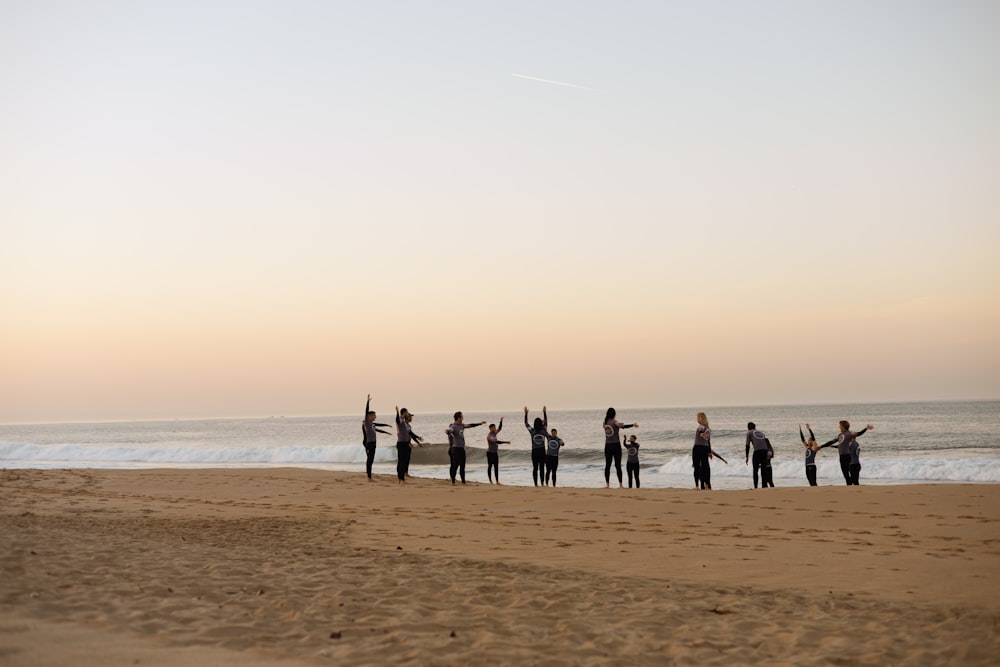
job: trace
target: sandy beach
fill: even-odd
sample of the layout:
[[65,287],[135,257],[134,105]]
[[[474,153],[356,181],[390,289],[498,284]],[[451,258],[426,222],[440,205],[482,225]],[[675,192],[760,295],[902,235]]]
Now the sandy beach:
[[363,474],[288,469],[115,470],[9,470],[0,472],[0,665],[375,665],[831,664],[992,665],[1000,653],[1000,485],[921,485],[806,488],[704,492],[671,489],[613,490],[498,487],[417,479],[400,488],[390,476],[369,483]]

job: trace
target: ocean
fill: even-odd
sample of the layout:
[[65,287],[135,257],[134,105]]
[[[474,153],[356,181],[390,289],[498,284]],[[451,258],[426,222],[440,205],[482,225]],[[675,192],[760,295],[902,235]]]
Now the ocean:
[[[969,401],[815,405],[724,407],[704,409],[713,430],[713,448],[729,462],[712,461],[712,480],[714,489],[752,488],[751,468],[743,462],[746,423],[751,420],[768,436],[775,448],[773,466],[775,486],[807,486],[798,426],[810,422],[820,444],[837,436],[837,421],[847,418],[855,431],[872,422],[875,428],[861,437],[861,484],[954,483],[1000,483],[1000,401]],[[313,417],[0,425],[0,468],[120,468],[294,467],[364,472],[365,454],[360,442],[361,410],[357,415]],[[617,408],[619,421],[640,425],[623,433],[638,435],[643,488],[693,488],[691,454],[698,410],[690,408],[635,409]],[[604,487],[603,409],[549,410],[549,423],[565,441],[558,470],[558,486]],[[502,484],[532,486],[529,439],[523,424],[523,411],[507,412],[465,412],[466,423],[504,420],[500,438],[513,443],[501,446],[500,473]],[[445,432],[452,414],[417,414],[412,429],[425,438],[426,447],[415,449],[410,472],[414,477],[448,479],[448,462]],[[467,430],[467,480],[486,483],[486,426]],[[819,485],[844,485],[835,447],[817,453]],[[395,436],[379,435],[374,473],[394,476],[396,459]],[[393,424],[393,410],[381,409],[378,421]]]

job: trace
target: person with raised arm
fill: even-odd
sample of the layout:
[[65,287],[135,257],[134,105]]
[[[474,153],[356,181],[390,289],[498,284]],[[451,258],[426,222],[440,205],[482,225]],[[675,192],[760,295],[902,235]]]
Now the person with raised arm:
[[805,449],[805,471],[807,480],[810,486],[818,486],[817,477],[816,454],[821,448],[818,444],[810,425],[807,422],[806,427],[809,432],[809,436],[808,441],[805,437],[800,424],[799,429],[800,439]]
[[411,450],[414,442],[418,446],[422,447],[423,438],[414,433],[410,425],[414,416],[405,408],[401,409],[396,405],[397,455],[397,469],[398,483],[403,484],[408,473],[411,456]]
[[[847,485],[854,485],[851,469],[852,462],[851,443],[856,442],[856,438],[874,428],[873,424],[868,424],[865,428],[858,432],[852,432],[850,429],[850,423],[846,420],[841,420],[838,425],[840,430],[838,436],[821,446],[821,448],[836,444],[838,450],[841,470]],[[858,471],[860,473],[860,463],[858,459]]]
[[529,424],[529,408],[524,406],[524,424],[531,438],[531,446],[532,474],[534,485],[538,486],[540,482],[544,485],[545,477],[545,453],[548,440],[547,417],[547,408],[543,405],[542,418],[535,417],[533,424]]
[[503,417],[500,417],[499,424],[491,423],[489,426],[489,433],[487,436],[487,455],[488,477],[491,484],[493,484],[493,474],[495,471],[496,479],[496,484],[500,486],[499,477],[499,470],[498,466],[499,456],[498,446],[501,444],[511,444],[510,441],[502,441],[497,438],[502,429],[503,425]]
[[445,432],[449,435],[450,443],[451,460],[450,471],[450,477],[452,484],[456,484],[456,472],[460,473],[462,484],[466,483],[465,473],[466,459],[464,431],[467,428],[477,427],[485,424],[485,421],[469,424],[464,424],[464,417],[461,411],[454,413],[454,422]]
[[389,425],[376,422],[376,412],[370,409],[371,398],[370,393],[367,397],[364,420],[362,425],[363,439],[363,445],[366,451],[366,470],[368,479],[372,481],[372,467],[375,457],[377,432],[391,436],[391,432],[381,429],[390,427]]
[[603,427],[605,434],[605,458],[606,462],[605,473],[606,488],[610,488],[610,473],[612,460],[615,466],[620,489],[623,488],[623,479],[621,466],[622,446],[619,436],[619,429],[637,428],[639,423],[625,424],[616,420],[616,410],[611,406],[607,411],[603,423]]

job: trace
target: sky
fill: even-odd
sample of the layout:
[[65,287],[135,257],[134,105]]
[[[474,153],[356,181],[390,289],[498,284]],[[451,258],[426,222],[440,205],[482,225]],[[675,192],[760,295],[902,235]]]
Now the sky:
[[0,423],[345,414],[359,412],[368,393],[383,414],[402,404],[415,411],[554,409],[1000,399],[1000,2],[952,1],[468,2],[0,0]]

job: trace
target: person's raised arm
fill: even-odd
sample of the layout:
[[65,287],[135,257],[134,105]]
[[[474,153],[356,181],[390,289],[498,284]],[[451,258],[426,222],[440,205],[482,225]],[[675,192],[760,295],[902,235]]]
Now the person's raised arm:
[[527,406],[525,406],[524,409],[524,424],[526,428],[530,431],[531,430],[531,426],[529,424],[529,410]]
[[367,419],[367,416],[370,411],[370,407],[371,397],[369,393],[367,396],[365,411],[364,414],[364,419]]
[[499,421],[496,433],[500,433],[503,427],[503,417],[501,417]]
[[799,425],[799,429],[800,439],[803,445],[806,446],[807,443],[803,433],[801,425]]
[[401,418],[399,408],[398,406],[395,406],[396,415],[395,420],[395,424],[396,422],[397,426],[401,423]]
[[547,429],[547,407],[543,405],[543,424],[546,429]]

